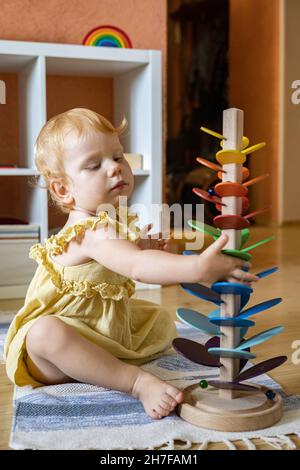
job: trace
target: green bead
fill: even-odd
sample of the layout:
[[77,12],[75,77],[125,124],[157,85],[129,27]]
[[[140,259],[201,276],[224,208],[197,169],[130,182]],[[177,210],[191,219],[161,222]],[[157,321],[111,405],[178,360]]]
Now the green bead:
[[200,387],[204,389],[208,387],[208,382],[205,380],[201,380],[199,384]]

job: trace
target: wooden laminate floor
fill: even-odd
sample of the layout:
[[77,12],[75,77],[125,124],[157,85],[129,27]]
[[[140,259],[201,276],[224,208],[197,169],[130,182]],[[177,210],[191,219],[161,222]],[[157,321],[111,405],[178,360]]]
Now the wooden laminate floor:
[[[277,235],[275,241],[261,247],[252,252],[254,256],[252,272],[258,272],[268,267],[279,266],[280,271],[256,284],[251,299],[251,305],[273,297],[283,297],[284,301],[273,309],[256,316],[256,324],[253,330],[253,334],[276,325],[282,325],[286,328],[280,335],[256,347],[257,358],[255,362],[264,360],[270,357],[283,354],[288,356],[288,361],[270,374],[283,388],[287,393],[300,394],[300,365],[293,364],[291,358],[294,350],[293,343],[300,338],[300,225],[280,228],[268,228],[258,227],[251,230],[251,242],[255,242],[267,236],[274,234]],[[174,318],[177,307],[186,307],[198,310],[206,314],[212,309],[210,304],[188,294],[179,285],[174,285],[147,291],[138,291],[136,296],[156,302],[166,307]],[[0,370],[0,450],[8,449],[8,443],[11,423],[12,409],[12,396],[13,388],[6,376],[4,364],[0,363]],[[0,310],[6,310],[17,309],[22,306],[23,300],[0,300]],[[255,438],[253,441],[259,449],[271,449],[271,447]],[[208,449],[225,449],[226,445],[219,443],[209,445]],[[300,439],[292,435],[291,439],[300,449]],[[245,449],[245,444],[241,441],[236,441],[237,449]],[[198,448],[195,444],[193,448]]]

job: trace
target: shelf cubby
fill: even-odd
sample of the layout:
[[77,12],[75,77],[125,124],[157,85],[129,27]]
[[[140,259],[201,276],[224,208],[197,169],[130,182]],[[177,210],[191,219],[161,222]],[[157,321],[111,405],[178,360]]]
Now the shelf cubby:
[[[40,242],[47,238],[49,229],[62,223],[63,216],[57,216],[53,208],[49,207],[47,190],[29,185],[29,177],[38,175],[34,162],[34,144],[39,131],[49,118],[58,113],[77,106],[91,108],[104,115],[116,125],[122,121],[123,115],[128,119],[129,127],[121,138],[126,153],[137,153],[143,155],[143,170],[132,170],[135,177],[135,190],[129,202],[133,205],[138,203],[146,206],[148,210],[147,214],[141,212],[140,225],[144,226],[149,220],[151,204],[162,204],[162,96],[161,51],[107,48],[71,45],[0,40],[0,79],[8,84],[6,92],[6,104],[0,106],[1,141],[7,141],[7,147],[0,146],[0,164],[17,164],[17,168],[0,168],[3,194],[0,207],[1,214],[9,199],[11,215],[15,214],[31,222],[38,223],[40,227]],[[24,294],[24,285],[22,289],[10,289],[10,296],[17,297]]]

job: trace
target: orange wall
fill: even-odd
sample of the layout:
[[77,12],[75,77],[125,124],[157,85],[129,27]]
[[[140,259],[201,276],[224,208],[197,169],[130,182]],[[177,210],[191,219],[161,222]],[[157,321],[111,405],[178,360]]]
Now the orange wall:
[[96,26],[106,24],[114,25],[123,29],[130,37],[134,48],[141,49],[162,49],[165,53],[166,43],[166,0],[49,0],[45,1],[41,0],[1,0],[0,30],[1,39],[76,44],[81,44],[83,38],[88,31]]
[[266,183],[259,183],[252,188],[251,195],[251,209],[272,205],[270,216],[257,218],[258,221],[278,221],[278,188],[279,102],[279,0],[230,0],[230,75],[229,83],[230,93],[230,105],[244,110],[245,114],[244,118],[245,130],[244,134],[250,138],[250,144],[265,140],[268,146],[248,157],[251,176],[255,176],[266,173],[270,173],[271,177]]
[[[0,39],[75,44],[81,44],[86,33],[94,27],[107,24],[116,26],[124,30],[130,38],[134,49],[158,49],[162,51],[163,60],[164,118],[164,142],[165,138],[166,101],[165,97],[167,32],[167,0],[47,0],[0,0]],[[3,150],[0,154],[0,161],[13,162],[18,160],[18,124],[12,125],[17,117],[17,107],[10,99],[13,94],[17,93],[17,83],[15,75],[1,74],[0,79],[6,80],[7,88],[7,104],[0,109],[0,130],[1,146]],[[103,109],[98,106],[96,110],[111,118],[112,114],[112,94],[111,81],[106,79],[102,80],[103,89],[96,95],[86,86],[93,78],[78,78],[71,83],[75,90],[75,85],[81,86],[82,91],[80,95],[82,103],[92,107],[93,100],[104,95]],[[48,100],[48,117],[73,106],[73,100],[64,98],[64,89],[69,83],[63,83],[59,77],[48,77],[47,84],[49,95],[55,96],[57,101]],[[0,207],[0,215],[18,215],[16,200],[13,195],[19,192],[15,189],[5,207]],[[50,214],[50,226],[60,222],[51,209]],[[4,196],[4,188],[1,184],[0,196]]]
[[282,46],[282,86],[281,90],[282,108],[281,124],[282,128],[282,148],[280,172],[281,174],[281,185],[280,218],[281,222],[300,222],[300,206],[298,202],[300,197],[300,187],[299,183],[300,165],[299,151],[300,145],[300,104],[295,104],[292,100],[292,95],[296,90],[291,87],[295,80],[299,80],[300,76],[299,46],[300,32],[299,28],[300,10],[300,4],[299,0],[285,0],[282,5],[282,27],[283,31]]

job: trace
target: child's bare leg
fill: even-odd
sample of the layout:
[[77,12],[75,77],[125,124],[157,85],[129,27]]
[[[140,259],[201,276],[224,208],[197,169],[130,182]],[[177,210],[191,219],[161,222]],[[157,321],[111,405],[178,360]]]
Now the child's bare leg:
[[38,381],[42,376],[46,379],[45,383],[59,383],[74,379],[78,381],[97,385],[128,393],[141,400],[146,411],[151,417],[156,418],[168,415],[183,398],[183,393],[176,388],[160,380],[152,375],[133,365],[128,364],[118,359],[102,348],[89,341],[77,333],[75,329],[56,317],[46,316],[36,321],[29,331],[26,338],[26,349],[32,365],[31,372],[34,376],[34,367],[38,368]]
[[[48,385],[61,383],[74,382],[73,378],[69,377],[60,370],[53,364],[47,360],[39,356],[31,351],[26,360],[27,367],[30,373],[34,378],[40,382]],[[29,341],[26,343],[29,344]]]

